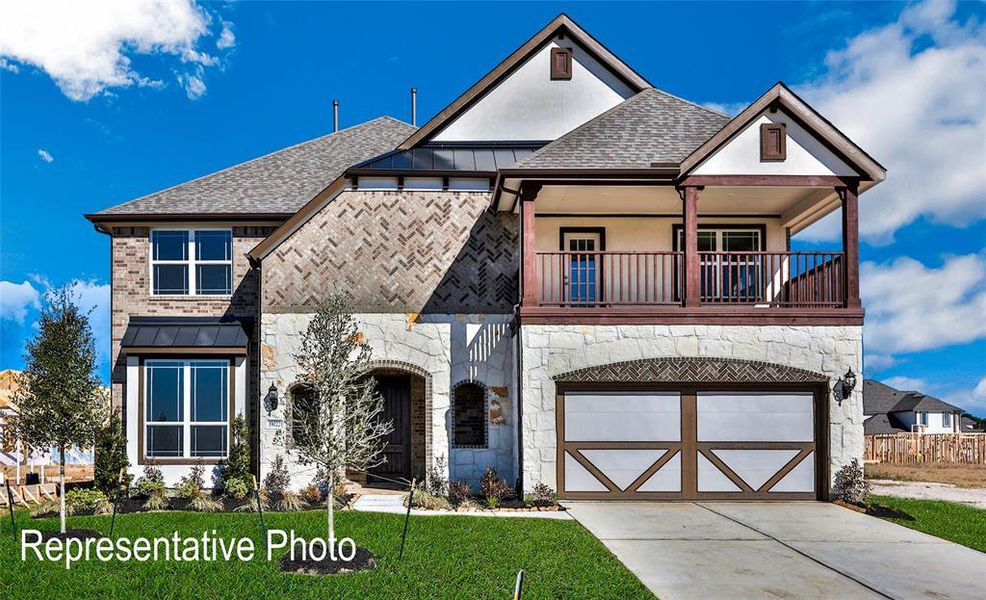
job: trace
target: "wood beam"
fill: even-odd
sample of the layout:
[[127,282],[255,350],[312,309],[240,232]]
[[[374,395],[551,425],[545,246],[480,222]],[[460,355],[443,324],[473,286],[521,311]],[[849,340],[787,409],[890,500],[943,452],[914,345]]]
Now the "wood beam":
[[696,175],[686,177],[680,182],[679,186],[742,186],[765,187],[828,187],[858,185],[858,177],[828,176],[782,175]]
[[698,213],[697,206],[700,188],[692,186],[684,187],[683,196],[684,266],[685,273],[683,291],[684,307],[700,307],[701,302],[700,263],[698,253],[697,235],[698,231]]
[[540,288],[537,275],[537,262],[535,238],[535,200],[540,190],[540,185],[524,183],[520,190],[521,212],[522,269],[522,305],[530,307],[535,307],[540,305]]
[[848,308],[861,308],[859,281],[859,243],[858,220],[858,185],[852,184],[836,189],[842,201],[842,227],[843,247],[846,265],[844,270],[845,276],[846,304]]

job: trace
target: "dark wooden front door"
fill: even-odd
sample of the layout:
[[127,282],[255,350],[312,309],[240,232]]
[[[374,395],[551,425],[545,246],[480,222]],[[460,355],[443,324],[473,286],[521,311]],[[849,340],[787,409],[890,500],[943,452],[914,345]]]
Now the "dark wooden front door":
[[381,375],[375,376],[378,390],[383,399],[384,407],[381,419],[392,421],[394,429],[389,435],[383,454],[385,461],[370,471],[370,481],[387,482],[379,478],[374,478],[373,474],[393,479],[400,478],[409,479],[411,475],[411,431],[410,406],[411,402],[410,375]]

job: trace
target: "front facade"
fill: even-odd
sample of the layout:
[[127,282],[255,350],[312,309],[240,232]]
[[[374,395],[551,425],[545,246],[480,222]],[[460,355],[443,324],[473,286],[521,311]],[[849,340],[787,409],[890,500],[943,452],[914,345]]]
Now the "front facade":
[[[231,419],[241,413],[250,424],[256,468],[261,477],[278,454],[285,458],[299,487],[312,475],[290,450],[290,401],[305,393],[294,355],[318,302],[332,292],[346,295],[374,356],[373,373],[394,428],[381,467],[353,476],[370,482],[419,478],[432,468],[475,484],[488,465],[527,491],[542,481],[567,498],[678,499],[754,498],[801,499],[826,498],[835,470],[864,453],[861,390],[835,398],[831,389],[847,370],[862,373],[862,311],[858,288],[858,196],[884,178],[884,169],[781,83],[732,119],[658,90],[564,15],[538,33],[420,129],[385,116],[87,217],[112,238],[114,402],[124,412],[134,465],[159,464],[174,481],[195,462],[221,463],[228,448]],[[792,251],[791,236],[835,210],[842,215],[843,243],[829,251]]]

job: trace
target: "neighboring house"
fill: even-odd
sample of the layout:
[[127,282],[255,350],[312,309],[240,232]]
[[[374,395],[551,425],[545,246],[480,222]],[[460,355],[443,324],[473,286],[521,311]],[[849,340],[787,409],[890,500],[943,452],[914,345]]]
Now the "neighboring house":
[[981,433],[986,432],[986,430],[981,422],[974,420],[967,415],[963,414],[960,418],[960,431],[964,433]]
[[[451,478],[476,482],[486,465],[528,490],[542,481],[570,499],[825,498],[836,469],[864,453],[861,390],[836,399],[830,390],[848,369],[861,374],[863,317],[858,282],[858,195],[884,179],[885,169],[783,84],[778,83],[733,119],[660,90],[566,17],[561,15],[420,128],[384,116],[87,216],[111,240],[113,399],[124,412],[134,470],[156,462],[172,484],[196,462],[220,463],[228,450],[231,418],[245,413],[251,425],[255,467],[261,476],[278,454],[285,454],[296,486],[307,484],[312,473],[285,450],[287,404],[306,398],[294,355],[319,300],[336,291],[347,296],[374,355],[373,371],[395,427],[382,464],[369,477],[410,478],[444,462]],[[843,243],[827,250],[792,252],[790,237],[836,210],[842,215]]]
[[[875,380],[867,380],[863,384],[863,408],[865,417],[864,428],[866,435],[904,432],[925,433],[950,433],[970,430],[963,427],[962,422],[961,409],[938,399],[915,391],[901,391]],[[972,422],[966,417],[966,422]]]

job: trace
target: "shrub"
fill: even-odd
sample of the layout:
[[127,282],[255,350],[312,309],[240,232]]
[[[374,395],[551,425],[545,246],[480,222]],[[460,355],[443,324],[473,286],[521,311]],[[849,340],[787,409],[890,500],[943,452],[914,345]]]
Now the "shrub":
[[[44,499],[31,510],[31,515],[34,517],[46,517],[58,515],[60,510],[60,503],[56,500],[48,499]],[[66,507],[67,511],[71,510],[68,504]]]
[[192,500],[203,496],[204,478],[204,468],[201,464],[193,466],[188,474],[182,477],[175,489],[177,497]]
[[[451,509],[451,505],[448,499],[442,496],[433,494],[423,486],[418,486],[411,495],[411,506],[414,508],[421,508],[431,510],[446,510]],[[409,498],[405,497],[404,502],[406,507]]]
[[427,470],[425,490],[430,494],[434,496],[448,496],[449,480],[445,477],[446,465],[446,461],[444,456],[438,456],[434,462],[435,464]]
[[500,477],[493,467],[488,466],[485,471],[481,479],[481,494],[486,503],[489,508],[494,508],[498,506],[502,500],[509,499],[515,495],[514,491],[504,479]]
[[289,512],[299,511],[306,508],[306,503],[301,497],[301,496],[290,490],[283,491],[279,500],[275,502],[275,508],[280,511]]
[[[157,485],[164,486],[164,478],[163,474],[159,468],[152,464],[149,464],[144,467],[142,476],[135,482],[135,488],[138,495],[149,496],[147,489],[156,489]],[[150,484],[150,488],[146,487]]]
[[855,457],[850,464],[845,465],[837,471],[833,488],[833,494],[836,498],[855,505],[865,506],[870,490],[869,482],[865,479],[863,467]]
[[75,488],[67,492],[65,497],[67,508],[69,508],[71,514],[107,514],[111,509],[111,504],[100,490],[92,489]]
[[271,500],[277,505],[281,500],[285,492],[289,490],[290,484],[290,478],[282,456],[278,454],[272,464],[271,470],[267,474],[264,479],[264,488],[267,492]]
[[540,507],[552,505],[556,499],[556,495],[553,489],[543,482],[537,482],[532,489],[530,504]]
[[188,506],[193,510],[203,512],[213,512],[220,511],[223,507],[222,502],[208,495],[200,494],[192,499]]
[[308,505],[318,505],[323,501],[324,497],[320,489],[315,484],[311,484],[302,489],[300,496]]
[[167,491],[163,483],[151,481],[145,481],[141,487],[141,494],[147,498],[142,507],[147,510],[161,510],[167,506]]
[[470,484],[465,481],[450,481],[448,488],[448,499],[453,506],[458,506],[467,500],[471,498],[472,493]]
[[226,482],[224,490],[224,495],[237,501],[241,501],[245,499],[251,490],[251,486],[242,480],[240,479],[232,479]]
[[270,504],[267,490],[264,487],[256,491],[256,496],[250,499],[234,509],[234,511],[248,512],[252,512],[256,511],[256,507],[255,500],[259,499],[261,507],[265,510],[269,509]]
[[130,468],[130,462],[127,456],[127,442],[118,412],[113,412],[107,422],[96,432],[94,452],[94,486],[108,497],[114,496],[120,483],[120,471],[125,470],[122,486],[125,490],[129,486],[133,478],[126,470]]
[[[242,490],[250,490],[253,485],[253,479],[250,470],[250,463],[249,428],[242,414],[235,416],[233,427],[233,439],[229,452],[228,458],[219,478],[219,485],[224,491],[225,495],[241,501],[246,494]],[[240,492],[244,495],[237,497]]]

